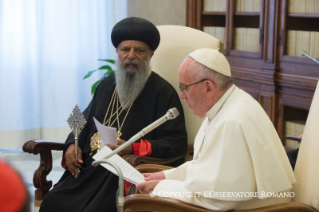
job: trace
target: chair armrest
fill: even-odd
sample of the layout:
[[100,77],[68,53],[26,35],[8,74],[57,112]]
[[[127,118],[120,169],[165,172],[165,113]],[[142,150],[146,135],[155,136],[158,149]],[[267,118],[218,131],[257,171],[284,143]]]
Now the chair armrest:
[[123,156],[124,161],[125,160],[134,167],[135,167],[141,164],[155,164],[164,165],[169,164],[182,158],[186,156],[185,155],[194,153],[193,152],[193,145],[188,145],[188,148],[186,154],[182,156],[171,158],[164,158],[166,159],[160,158],[149,157],[143,156],[127,155]]
[[134,167],[135,167],[141,164],[158,164],[163,165],[171,163],[181,158],[185,157],[184,155],[182,156],[171,158],[164,159],[160,158],[156,158],[144,156],[126,155],[122,157],[124,158],[123,159],[128,162],[128,163]]
[[46,179],[47,175],[51,172],[52,168],[52,155],[51,150],[63,150],[64,146],[64,143],[60,142],[56,142],[43,140],[30,140],[25,143],[22,148],[24,152],[31,153],[35,155],[39,154],[40,152],[40,164],[38,168],[34,173],[33,178],[33,183],[36,189],[35,194],[35,200],[42,200],[45,195],[49,191],[52,186],[52,181],[47,181]]
[[[130,212],[144,210],[148,211],[169,212],[183,211],[184,212],[214,212],[213,210],[209,210],[198,206],[188,204],[175,199],[155,196],[151,198],[149,194],[136,194],[125,197],[124,206],[125,212]],[[316,212],[317,210],[307,205],[302,203],[292,202],[282,203],[264,207],[246,210],[233,210],[239,212],[284,212],[288,211],[309,212]]]
[[159,165],[153,164],[142,164],[136,167],[135,168],[141,173],[150,173],[163,171],[168,170],[174,168],[172,167]]

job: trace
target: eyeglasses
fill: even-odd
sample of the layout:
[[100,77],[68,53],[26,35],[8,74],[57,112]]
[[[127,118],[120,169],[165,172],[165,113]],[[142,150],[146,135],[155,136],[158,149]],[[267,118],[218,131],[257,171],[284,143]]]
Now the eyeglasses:
[[179,88],[181,92],[185,92],[183,91],[188,88],[188,87],[202,82],[208,79],[204,79],[202,80],[201,80],[197,82],[187,85],[183,85],[179,84]]

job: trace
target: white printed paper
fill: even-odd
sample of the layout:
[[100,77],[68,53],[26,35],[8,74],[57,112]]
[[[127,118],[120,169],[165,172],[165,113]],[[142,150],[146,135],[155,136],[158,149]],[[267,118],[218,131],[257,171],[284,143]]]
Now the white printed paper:
[[[122,172],[124,179],[134,184],[140,183],[141,182],[145,182],[144,180],[144,176],[132,166],[119,156],[119,155],[116,154],[106,160],[110,160],[115,163],[119,166]],[[111,153],[112,153],[112,151],[109,147],[105,146],[100,150],[100,151],[93,156],[93,159],[98,160],[104,159],[104,157],[105,157]],[[118,174],[116,170],[110,165],[106,163],[103,163],[102,166],[118,176]]]
[[101,138],[101,142],[100,146],[103,147],[107,144],[111,145],[112,146],[116,146],[117,144],[117,139],[116,128],[112,127],[109,127],[105,126],[98,121],[95,117],[93,117],[94,121]]

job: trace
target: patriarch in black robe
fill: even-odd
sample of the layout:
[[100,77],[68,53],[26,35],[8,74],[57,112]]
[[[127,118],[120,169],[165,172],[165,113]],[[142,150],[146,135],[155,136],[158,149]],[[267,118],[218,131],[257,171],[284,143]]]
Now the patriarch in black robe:
[[[40,208],[40,212],[53,211],[85,211],[89,212],[108,211],[116,211],[116,192],[118,188],[118,177],[101,166],[92,167],[93,156],[98,150],[97,145],[97,130],[92,117],[109,126],[115,127],[119,130],[118,146],[110,147],[114,149],[119,146],[141,130],[164,115],[169,109],[176,107],[180,114],[177,118],[167,122],[147,134],[139,141],[119,152],[120,156],[133,153],[161,158],[170,158],[185,155],[187,148],[187,137],[182,106],[175,90],[170,84],[157,74],[151,71],[149,64],[150,59],[159,45],[160,37],[158,30],[154,25],[145,19],[133,17],[124,19],[115,25],[112,32],[112,42],[118,54],[117,70],[115,74],[104,79],[98,86],[92,100],[83,113],[87,122],[79,137],[78,159],[75,158],[74,149],[74,135],[70,134],[65,143],[63,158],[67,169],[57,184],[44,198]],[[169,165],[177,166],[183,163],[184,159]],[[80,172],[77,178],[73,177],[79,168]]]

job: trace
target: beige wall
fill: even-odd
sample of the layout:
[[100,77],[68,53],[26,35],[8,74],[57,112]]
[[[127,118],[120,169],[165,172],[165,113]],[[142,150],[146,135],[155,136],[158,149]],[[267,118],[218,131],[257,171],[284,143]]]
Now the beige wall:
[[150,21],[156,25],[179,25],[186,26],[186,0],[128,0],[128,17],[135,16],[144,18]]

